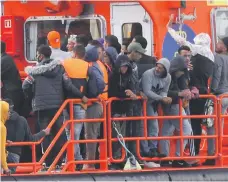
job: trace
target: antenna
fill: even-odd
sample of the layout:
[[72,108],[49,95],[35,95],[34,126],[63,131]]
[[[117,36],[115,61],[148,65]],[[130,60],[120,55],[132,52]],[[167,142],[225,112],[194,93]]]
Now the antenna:
[[181,8],[178,8],[178,17],[176,19],[176,23],[180,24],[179,30],[181,31],[182,29],[182,27],[184,23],[184,21],[188,20],[193,21],[195,21],[197,18],[196,9],[194,6],[193,13],[186,14],[182,13],[181,12]]

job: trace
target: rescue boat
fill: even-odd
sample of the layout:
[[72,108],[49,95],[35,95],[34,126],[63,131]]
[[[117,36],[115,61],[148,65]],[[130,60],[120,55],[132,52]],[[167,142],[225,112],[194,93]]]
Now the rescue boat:
[[[7,53],[12,55],[23,80],[26,76],[24,69],[26,66],[35,64],[36,52],[37,47],[41,44],[47,44],[47,35],[50,30],[57,30],[61,35],[61,42],[63,42],[65,37],[72,32],[75,34],[90,34],[95,39],[102,37],[108,34],[112,34],[118,37],[120,44],[124,41],[131,41],[135,35],[141,35],[147,39],[148,43],[146,54],[154,56],[159,58],[164,57],[171,59],[176,53],[179,46],[171,37],[167,31],[166,26],[170,14],[174,14],[176,18],[174,29],[188,40],[192,42],[195,35],[201,32],[206,32],[211,36],[212,42],[212,50],[214,50],[218,37],[228,35],[228,0],[188,1],[184,0],[170,1],[130,1],[125,0],[115,1],[76,1],[70,0],[60,1],[56,0],[42,1],[33,1],[26,0],[14,1],[6,0],[1,2],[2,7],[1,26],[1,40],[5,41],[7,46]],[[100,158],[107,163],[97,171],[82,171],[78,172],[73,170],[63,171],[59,173],[53,173],[50,171],[46,173],[38,173],[38,170],[43,167],[40,163],[26,168],[26,163],[18,164],[17,173],[9,177],[2,175],[2,181],[13,180],[70,180],[86,180],[90,181],[104,180],[127,181],[132,180],[169,181],[190,180],[194,181],[203,180],[228,180],[228,143],[225,135],[228,135],[228,120],[226,119],[224,127],[224,132],[222,136],[218,135],[217,155],[215,156],[216,162],[216,166],[210,167],[194,167],[187,169],[168,168],[145,169],[141,170],[115,171],[108,170],[107,165],[109,161],[109,157],[106,153]],[[201,152],[206,155],[206,139],[204,138],[201,145]],[[71,26],[73,22],[77,22],[77,26]],[[218,112],[216,117],[222,119]],[[206,130],[203,130],[203,134],[206,134]],[[102,148],[107,153],[106,149]]]

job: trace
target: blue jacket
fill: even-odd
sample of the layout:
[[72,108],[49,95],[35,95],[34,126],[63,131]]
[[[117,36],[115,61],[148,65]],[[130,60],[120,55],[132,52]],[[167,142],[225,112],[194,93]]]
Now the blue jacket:
[[105,87],[104,76],[99,66],[96,62],[97,61],[99,57],[98,55],[98,51],[96,47],[95,46],[91,46],[87,48],[86,53],[85,60],[91,63],[92,63],[89,71],[90,77],[88,81],[88,86],[87,97],[90,98],[94,98],[103,93],[103,91]]

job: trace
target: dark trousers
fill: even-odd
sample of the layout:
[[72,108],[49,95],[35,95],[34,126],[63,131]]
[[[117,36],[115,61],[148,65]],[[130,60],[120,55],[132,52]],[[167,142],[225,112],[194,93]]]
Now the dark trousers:
[[[204,106],[206,102],[206,99],[197,99],[195,100],[191,100],[190,103],[190,111],[191,115],[204,115]],[[202,119],[191,119],[191,124],[194,136],[201,136],[202,132],[202,126],[201,128]],[[200,147],[201,139],[194,139],[195,155],[198,155],[200,151]]]
[[[135,137],[140,136],[139,130],[140,126],[140,125],[142,121],[138,120],[133,120],[131,121],[127,121],[126,128],[126,137]],[[141,101],[133,101],[133,103],[132,107],[126,115],[128,116],[126,117],[138,117],[142,115],[142,105]],[[127,142],[128,149],[136,156],[136,141],[129,141],[131,142]]]
[[[39,128],[40,128],[40,131],[46,128],[51,121],[55,115],[57,113],[58,109],[48,109],[50,110],[45,110],[36,112],[37,123]],[[65,130],[63,130],[63,131],[59,138],[49,153],[45,161],[47,166],[50,166],[55,159],[61,149],[67,140]],[[56,120],[54,125],[52,127],[50,135],[46,136],[42,144],[43,151],[44,153],[60,129],[63,124],[64,119],[63,115],[60,115],[58,119]],[[62,156],[60,158],[57,164],[57,165],[61,165],[61,164],[65,155],[65,151]]]

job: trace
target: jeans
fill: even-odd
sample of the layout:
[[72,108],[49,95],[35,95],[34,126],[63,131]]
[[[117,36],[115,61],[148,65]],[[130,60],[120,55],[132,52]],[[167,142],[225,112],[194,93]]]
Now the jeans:
[[[147,129],[149,138],[150,137],[157,137],[158,135],[159,130],[158,121],[157,119],[148,119],[147,124]],[[141,141],[140,144],[142,152],[145,153],[149,152],[151,148],[152,149],[157,148],[158,141],[156,140],[144,140],[146,141]],[[155,112],[153,105],[151,103],[147,103],[147,116],[158,116],[158,114],[156,110]],[[140,131],[140,136],[143,136],[143,132],[144,130],[143,126],[143,122],[141,122]]]
[[[162,131],[162,136],[169,136],[173,135],[175,128],[177,132],[180,132],[180,123],[179,119],[168,119],[170,120],[166,120],[163,122]],[[179,114],[179,105],[177,104],[172,104],[174,105],[169,105],[165,106],[164,111],[165,115],[176,116],[180,115]],[[183,136],[190,136],[192,132],[192,129],[188,119],[183,119],[182,122],[183,128],[182,126]],[[168,140],[160,140],[160,143],[161,153],[166,154],[167,157],[169,155],[170,145],[170,141]],[[180,140],[178,140],[176,146],[176,156],[180,156]],[[184,142],[183,149],[185,148],[188,142],[188,139],[184,139]],[[182,110],[182,115],[185,116],[186,114],[183,108]],[[190,151],[192,149],[191,147]],[[193,147],[195,146],[190,146]]]
[[[7,161],[7,163],[19,163],[20,159],[20,156],[19,155],[14,153],[8,152]],[[9,167],[9,168],[13,174],[14,173],[16,172],[16,166],[12,167]]]
[[[86,111],[83,109],[81,105],[74,105],[74,118],[77,120],[81,119],[85,119],[86,115]],[[80,139],[80,135],[83,127],[83,122],[75,122],[74,125],[74,140],[78,140]],[[75,144],[74,147],[74,156],[75,160],[83,160],[80,150],[80,146],[79,144]],[[67,139],[70,140],[70,127],[68,128],[66,128]]]
[[[208,155],[214,155],[215,151],[215,139],[208,139]],[[224,115],[226,112],[228,108],[228,98],[223,98],[222,101],[222,114]],[[211,127],[207,128],[207,135],[213,135],[215,134],[215,130],[214,125]],[[223,132],[224,119],[221,121],[218,122],[222,122],[222,131],[219,133],[222,134]],[[228,92],[226,93],[223,94],[228,94]],[[219,112],[218,114],[220,114]]]

